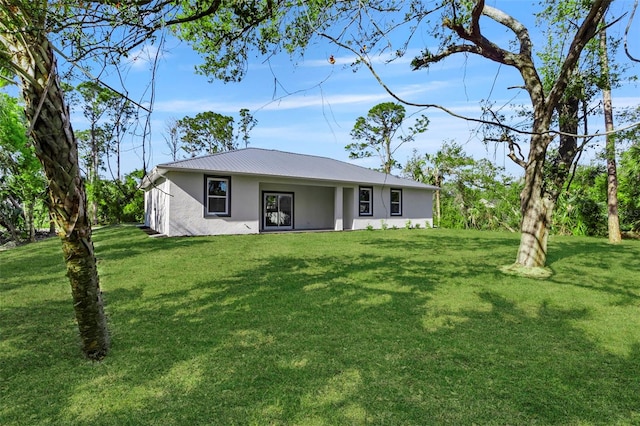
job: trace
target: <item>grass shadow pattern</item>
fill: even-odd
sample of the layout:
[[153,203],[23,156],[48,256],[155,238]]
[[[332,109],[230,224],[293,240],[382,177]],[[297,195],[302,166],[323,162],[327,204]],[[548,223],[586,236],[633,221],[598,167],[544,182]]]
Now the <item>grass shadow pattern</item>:
[[[640,244],[631,241],[621,248],[605,245],[591,252],[598,240],[560,239],[551,242],[553,278],[543,281],[501,275],[496,266],[509,263],[518,245],[512,234],[420,230],[152,239],[131,227],[97,230],[95,237],[113,340],[112,351],[103,363],[80,362],[74,340],[70,297],[58,288],[67,282],[43,283],[43,278],[20,266],[25,259],[36,259],[42,247],[24,247],[14,255],[3,254],[2,295],[11,295],[1,312],[3,328],[0,357],[2,373],[0,423],[7,424],[438,424],[640,424],[640,272],[631,268],[625,276],[618,268],[639,258]],[[598,253],[617,267],[584,260]],[[36,291],[43,294],[35,299],[28,297]],[[5,276],[5,263],[13,276]]]

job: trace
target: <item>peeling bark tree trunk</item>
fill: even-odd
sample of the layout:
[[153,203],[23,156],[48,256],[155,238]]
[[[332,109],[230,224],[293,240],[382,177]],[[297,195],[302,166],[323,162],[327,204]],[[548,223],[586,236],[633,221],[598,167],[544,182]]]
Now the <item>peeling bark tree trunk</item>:
[[[69,112],[65,104],[57,75],[57,69],[52,48],[45,33],[40,30],[18,32],[13,28],[4,28],[0,40],[5,46],[10,56],[11,62],[21,79],[26,116],[32,127],[31,135],[35,143],[36,154],[43,165],[49,185],[49,196],[52,210],[62,242],[63,253],[72,292],[73,302],[84,354],[91,359],[98,360],[103,358],[108,351],[109,341],[92,240],[92,232],[86,209],[86,193],[79,171],[77,145],[69,119]],[[32,24],[32,28],[43,28],[43,17],[37,15],[35,6],[32,12],[19,17]]]

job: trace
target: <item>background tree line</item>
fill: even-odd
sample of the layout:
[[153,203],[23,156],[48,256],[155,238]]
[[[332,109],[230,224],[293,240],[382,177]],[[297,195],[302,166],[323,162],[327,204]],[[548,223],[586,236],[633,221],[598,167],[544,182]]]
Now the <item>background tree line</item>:
[[[449,140],[434,154],[419,154],[416,150],[403,169],[403,175],[425,183],[436,185],[441,188],[434,201],[434,224],[447,228],[464,229],[502,230],[517,231],[522,216],[518,208],[519,196],[523,186],[522,179],[506,174],[503,168],[496,166],[486,159],[475,159],[465,153],[462,146]],[[568,186],[564,188],[559,198],[558,207],[554,215],[551,231],[558,234],[608,237],[607,218],[607,175],[606,163],[602,157],[587,165],[577,165]],[[628,234],[640,232],[640,142],[636,139],[619,155],[618,170],[619,184],[618,189],[620,229]]]
[[[393,154],[405,143],[414,141],[417,134],[426,132],[429,120],[423,115],[416,119],[416,123],[404,134],[401,128],[406,119],[405,107],[397,103],[385,102],[371,108],[366,117],[358,117],[351,133],[354,141],[344,147],[352,159],[378,156],[380,163],[379,170],[388,173],[401,169],[402,176],[439,187],[434,196],[434,225],[447,228],[495,230],[504,229],[514,232],[519,228],[522,216],[518,207],[524,183],[522,178],[508,175],[503,168],[486,159],[476,159],[464,152],[464,147],[454,141],[444,141],[435,153],[419,153],[416,149],[403,167]],[[569,178],[559,191],[558,204],[551,225],[551,232],[561,234],[599,236],[608,236],[609,183],[610,173],[608,166],[610,157],[606,147],[590,165],[574,164],[567,172]],[[640,228],[640,145],[637,126],[616,135],[618,152],[614,153],[619,184],[616,188],[617,208],[621,230],[636,233]],[[622,109],[618,115],[619,122],[636,122],[640,113],[640,107],[635,109]],[[553,158],[558,154],[551,150],[548,167],[554,167]],[[576,158],[586,144],[580,148],[576,147]]]
[[[135,137],[131,130],[137,119],[135,109],[130,102],[117,93],[94,82],[84,82],[75,87],[67,85],[67,93],[76,109],[88,121],[88,128],[76,132],[81,170],[87,193],[87,203],[92,224],[101,225],[134,222],[141,223],[144,219],[144,197],[140,185],[144,172],[141,168],[127,173],[122,172],[123,157],[127,153],[122,148],[126,138]],[[3,240],[24,241],[34,241],[38,230],[46,229],[51,234],[56,233],[48,210],[44,172],[26,135],[27,129],[19,99],[0,92],[0,195],[2,202],[0,206],[0,227],[4,229]],[[209,111],[167,122],[165,138],[174,162],[186,155],[191,157],[236,149],[241,145],[249,146],[250,132],[257,122],[248,109],[240,109],[237,126],[233,117]]]
[[[402,105],[387,102],[374,106],[365,117],[359,117],[351,134],[355,141],[345,147],[352,158],[365,158],[377,154],[381,162],[381,170],[388,173],[401,168],[403,176],[441,187],[434,199],[435,225],[448,228],[517,231],[521,217],[517,204],[523,183],[521,179],[506,174],[504,169],[485,159],[478,160],[465,153],[463,146],[453,141],[444,141],[437,152],[422,154],[415,151],[403,166],[392,156],[402,144],[413,141],[416,135],[427,131],[428,119],[423,116],[393,143],[393,136],[400,131],[406,115]],[[91,83],[83,83],[72,92],[90,127],[77,133],[93,224],[109,224],[143,221],[143,194],[139,189],[142,169],[121,176],[121,144],[133,117],[132,109],[113,92]],[[53,232],[46,199],[46,181],[41,167],[26,137],[26,129],[18,100],[3,93],[0,99],[0,192],[2,199],[0,210],[0,224],[4,229],[5,239],[34,241],[37,229],[48,229]],[[562,191],[552,225],[552,232],[575,235],[607,236],[607,170],[604,154],[590,165],[577,165],[567,187]],[[165,138],[175,160],[180,159],[180,152],[193,156],[237,149],[240,141],[248,145],[250,131],[258,121],[244,108],[240,113],[239,125],[235,129],[233,117],[207,111],[167,123]],[[640,146],[636,129],[631,129],[618,135],[620,148],[618,170],[620,184],[618,191],[621,230],[637,232],[640,228]],[[634,121],[639,114],[638,109],[628,109],[619,114],[621,121]]]

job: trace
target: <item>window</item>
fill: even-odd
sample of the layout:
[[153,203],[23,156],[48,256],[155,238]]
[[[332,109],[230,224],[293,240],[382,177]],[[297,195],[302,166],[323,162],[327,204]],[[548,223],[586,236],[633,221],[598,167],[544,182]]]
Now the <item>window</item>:
[[390,189],[390,196],[391,216],[402,216],[402,189]]
[[370,187],[360,187],[359,192],[359,216],[369,216],[373,215],[373,210],[372,206],[373,198],[373,189]]
[[230,177],[223,177],[207,176],[205,192],[206,200],[205,215],[224,216],[230,216]]

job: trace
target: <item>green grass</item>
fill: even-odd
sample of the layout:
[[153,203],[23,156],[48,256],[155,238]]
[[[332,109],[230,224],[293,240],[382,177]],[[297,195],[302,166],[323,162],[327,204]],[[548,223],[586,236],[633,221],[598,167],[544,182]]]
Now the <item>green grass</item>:
[[400,230],[161,239],[151,239],[134,227],[99,228],[94,235],[113,344],[105,361],[96,364],[82,359],[58,240],[50,240],[0,253],[0,425],[113,425],[284,424],[315,425],[557,424],[561,425],[640,424],[640,241],[626,241],[617,247],[598,239],[553,237],[548,262],[553,276],[544,281],[501,274],[498,267],[514,262],[518,235],[442,230]]

